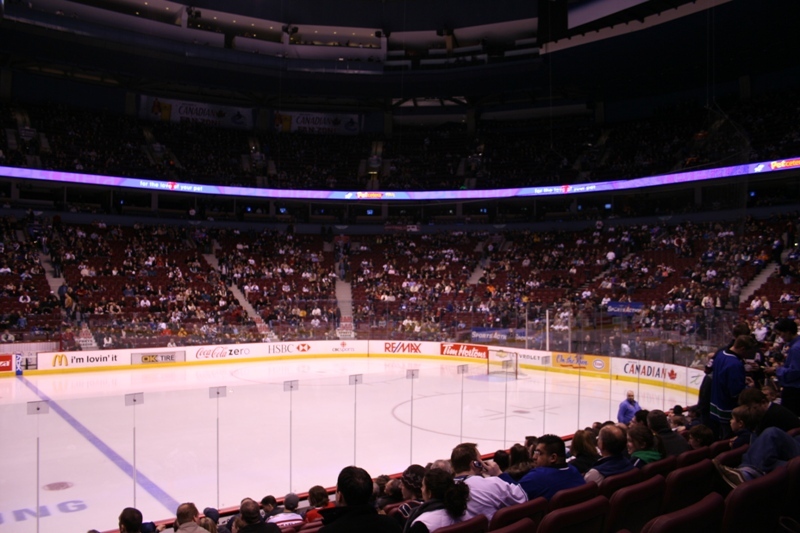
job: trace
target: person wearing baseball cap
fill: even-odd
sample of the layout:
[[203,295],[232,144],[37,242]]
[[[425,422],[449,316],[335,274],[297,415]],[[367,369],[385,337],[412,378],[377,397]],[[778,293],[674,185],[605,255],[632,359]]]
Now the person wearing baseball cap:
[[268,522],[277,525],[280,529],[291,528],[302,525],[304,522],[303,517],[296,512],[299,505],[299,498],[297,494],[293,493],[288,493],[284,499],[284,511],[268,518]]

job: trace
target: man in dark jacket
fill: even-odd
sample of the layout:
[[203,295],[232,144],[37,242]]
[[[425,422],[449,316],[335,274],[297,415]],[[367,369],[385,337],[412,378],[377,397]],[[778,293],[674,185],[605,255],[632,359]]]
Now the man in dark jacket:
[[279,533],[280,529],[277,525],[264,522],[261,513],[260,505],[254,500],[247,498],[241,503],[240,510],[241,520],[246,524],[238,529],[238,533]]
[[662,410],[653,410],[649,412],[647,419],[648,426],[653,433],[659,438],[664,449],[665,456],[678,455],[691,449],[691,447],[688,442],[683,436],[676,432],[672,431],[666,415]]
[[800,427],[800,417],[799,417],[781,404],[770,402],[766,395],[760,390],[756,388],[746,388],[739,394],[739,404],[751,407],[756,411],[759,421],[755,433],[759,434],[769,427],[777,427],[786,432],[796,428]]
[[630,460],[625,454],[627,446],[627,440],[625,434],[620,427],[609,425],[601,428],[598,438],[598,446],[601,453],[601,457],[584,476],[586,482],[593,481],[599,485],[608,477],[627,472],[635,468]]
[[401,533],[402,529],[394,520],[385,515],[379,515],[370,502],[373,492],[373,482],[370,476],[364,469],[353,466],[348,466],[341,471],[337,479],[336,500],[337,507],[320,510],[324,525],[318,533]]

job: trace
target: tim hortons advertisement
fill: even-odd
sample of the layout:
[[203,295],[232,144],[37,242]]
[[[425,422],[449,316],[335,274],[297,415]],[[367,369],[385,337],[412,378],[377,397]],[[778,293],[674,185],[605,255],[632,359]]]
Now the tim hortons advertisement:
[[89,351],[67,352],[42,352],[37,355],[37,370],[49,370],[53,369],[62,370],[75,370],[96,368],[101,367],[122,366],[131,365],[130,351],[120,350],[118,351]]
[[489,355],[489,346],[455,343],[441,343],[441,355],[458,357],[462,358],[483,359],[488,359]]

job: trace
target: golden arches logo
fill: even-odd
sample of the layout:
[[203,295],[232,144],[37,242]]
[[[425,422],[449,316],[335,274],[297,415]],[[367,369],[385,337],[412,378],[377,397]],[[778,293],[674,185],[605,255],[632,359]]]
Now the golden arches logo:
[[69,366],[69,362],[67,356],[64,354],[56,354],[53,356],[52,365],[53,367],[60,366]]

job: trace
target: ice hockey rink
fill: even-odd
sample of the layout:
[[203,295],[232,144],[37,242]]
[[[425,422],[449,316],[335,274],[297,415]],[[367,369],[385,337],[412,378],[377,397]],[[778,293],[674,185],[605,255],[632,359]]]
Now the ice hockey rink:
[[423,464],[448,456],[458,442],[476,442],[483,454],[523,441],[525,435],[569,434],[596,421],[615,420],[617,407],[631,388],[644,409],[664,409],[694,403],[694,395],[652,385],[543,370],[521,369],[517,380],[502,374],[487,374],[486,364],[391,358],[331,358],[164,367],[68,374],[29,375],[0,379],[0,409],[2,425],[0,457],[0,532],[50,532],[116,529],[119,512],[128,505],[141,509],[147,521],[171,517],[180,502],[194,501],[199,508],[236,506],[243,497],[283,496],[286,492],[306,492],[312,485],[334,486],[340,468],[354,463],[374,475],[399,472],[412,463]]

